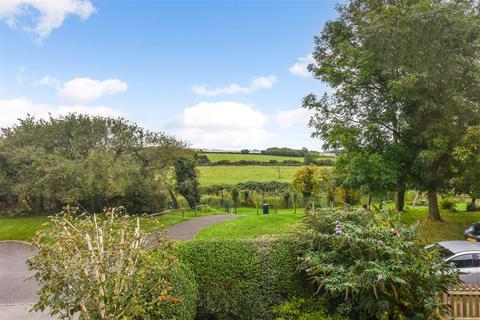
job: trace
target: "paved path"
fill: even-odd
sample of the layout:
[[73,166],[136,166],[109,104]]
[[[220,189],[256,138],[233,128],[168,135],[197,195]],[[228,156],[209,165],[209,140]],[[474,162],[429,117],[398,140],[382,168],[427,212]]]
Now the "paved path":
[[[0,241],[0,320],[53,320],[47,313],[32,313],[28,311],[36,300],[38,287],[36,283],[33,279],[25,280],[31,273],[28,272],[25,265],[25,261],[36,253],[35,248],[26,243],[4,241]],[[198,232],[207,227],[222,221],[232,219],[238,217],[235,215],[215,215],[195,218],[172,226],[166,230],[167,234],[174,240],[184,240],[193,239]]]
[[176,224],[167,229],[166,232],[172,240],[186,240],[193,239],[198,232],[210,226],[223,221],[233,219],[239,217],[236,215],[212,215],[214,216],[209,216],[194,218],[190,220]]

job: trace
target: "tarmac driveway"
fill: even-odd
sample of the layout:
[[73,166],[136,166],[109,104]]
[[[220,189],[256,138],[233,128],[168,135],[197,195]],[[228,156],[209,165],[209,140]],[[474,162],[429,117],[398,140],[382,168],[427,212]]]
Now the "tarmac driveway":
[[38,287],[34,279],[25,280],[30,274],[26,268],[25,261],[36,253],[35,248],[30,245],[25,243],[5,241],[0,241],[0,320],[22,320],[26,319],[39,320],[47,320],[54,319],[46,313],[32,313],[28,311],[32,304],[36,302]]

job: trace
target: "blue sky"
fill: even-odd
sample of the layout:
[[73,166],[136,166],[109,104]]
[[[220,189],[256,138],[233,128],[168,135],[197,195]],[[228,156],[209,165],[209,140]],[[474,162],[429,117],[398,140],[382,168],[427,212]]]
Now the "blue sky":
[[300,109],[302,98],[310,92],[323,93],[326,88],[321,82],[312,78],[304,69],[313,48],[313,37],[320,33],[325,22],[336,17],[335,4],[339,1],[169,1],[4,0],[0,5],[0,126],[10,125],[28,112],[39,117],[62,114],[73,111],[100,115],[123,116],[149,129],[163,131],[188,141],[195,147],[222,149],[259,148],[277,146],[321,148],[320,142],[309,137],[311,131],[307,126],[308,112]]

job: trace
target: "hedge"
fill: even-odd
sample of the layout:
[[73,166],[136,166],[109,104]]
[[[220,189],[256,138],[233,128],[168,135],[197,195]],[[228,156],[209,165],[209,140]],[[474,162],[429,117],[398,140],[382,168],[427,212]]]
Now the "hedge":
[[194,240],[178,244],[177,255],[193,272],[199,289],[199,298],[197,304],[197,319],[273,319],[272,308],[287,301],[292,297],[302,295],[307,292],[309,287],[304,284],[296,271],[296,258],[293,241],[290,237],[264,237],[255,239],[228,239]]
[[179,301],[175,303],[171,302],[166,302],[164,308],[152,310],[151,315],[153,319],[185,320],[194,320],[196,315],[196,303],[198,299],[198,291],[196,282],[193,274],[187,267],[182,264],[179,264],[168,274],[167,279],[172,284],[172,291],[169,293],[176,297],[179,297]]

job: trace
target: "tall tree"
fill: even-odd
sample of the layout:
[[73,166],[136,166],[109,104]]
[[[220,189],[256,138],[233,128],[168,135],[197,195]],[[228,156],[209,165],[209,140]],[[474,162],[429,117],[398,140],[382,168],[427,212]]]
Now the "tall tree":
[[[339,18],[327,23],[321,35],[315,38],[314,64],[309,67],[315,77],[329,84],[333,91],[319,99],[313,93],[304,99],[304,106],[318,111],[309,123],[315,129],[314,136],[321,137],[328,149],[341,149],[344,153],[352,155],[357,153],[378,154],[388,163],[397,162],[395,190],[403,194],[407,184],[428,194],[430,220],[441,220],[436,195],[447,187],[455,173],[452,152],[470,126],[479,123],[480,79],[480,24],[478,7],[470,0],[419,0],[405,1],[383,0],[352,0],[346,5],[339,6]],[[400,193],[397,198],[399,207],[403,197]]]
[[196,169],[193,161],[187,158],[182,157],[176,161],[175,165],[175,169],[177,185],[177,190],[187,201],[189,205],[192,209],[200,203],[200,196],[199,185],[198,183]]

